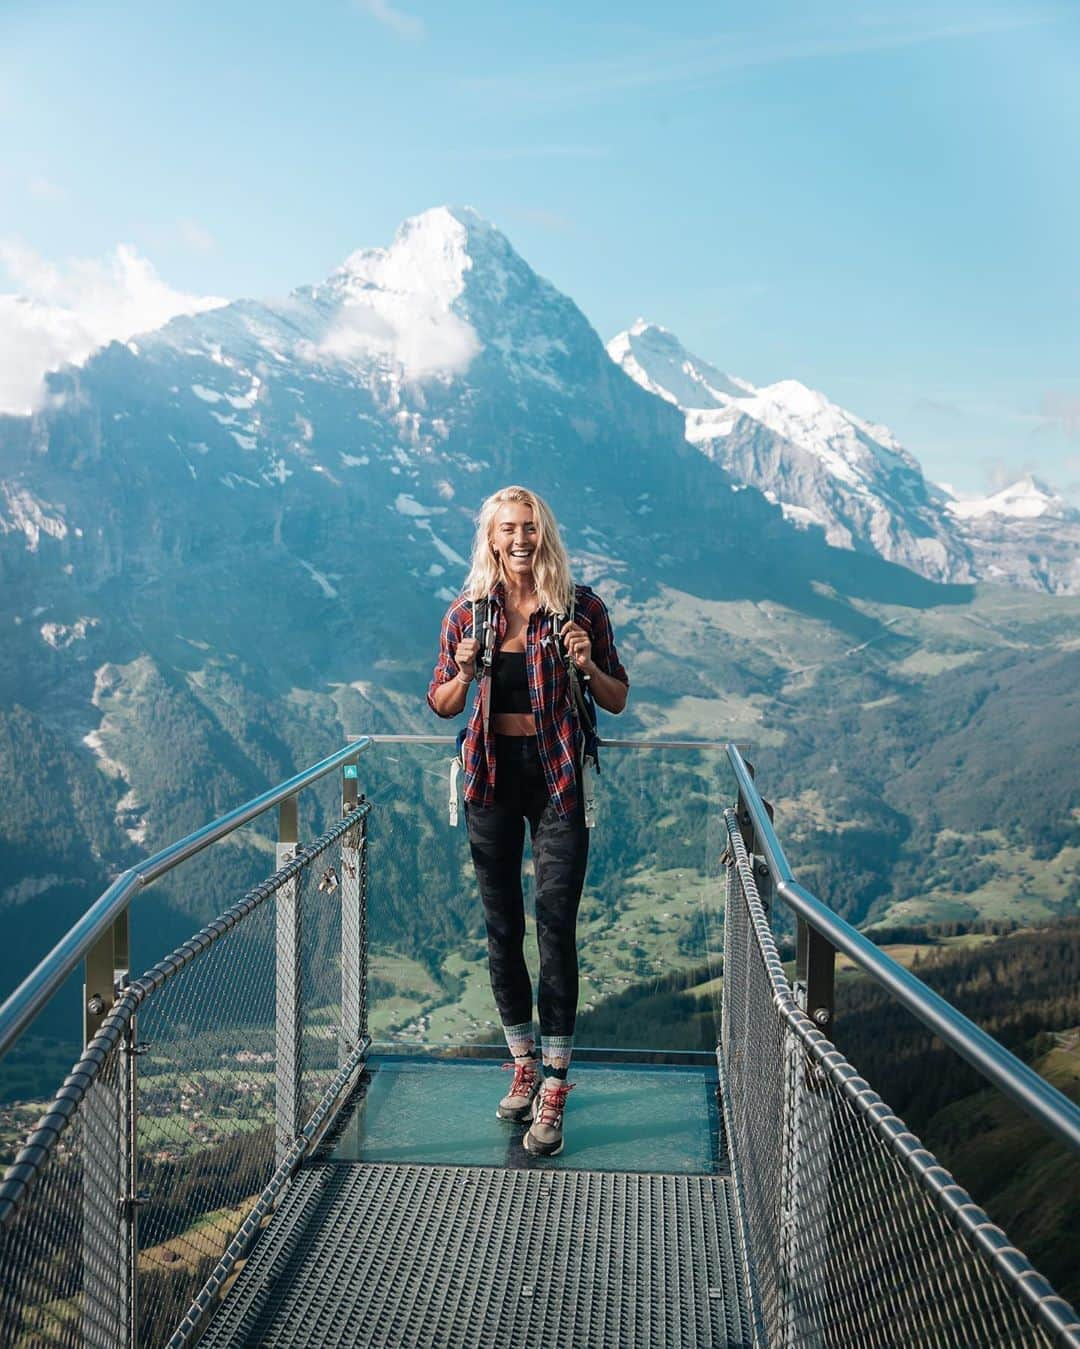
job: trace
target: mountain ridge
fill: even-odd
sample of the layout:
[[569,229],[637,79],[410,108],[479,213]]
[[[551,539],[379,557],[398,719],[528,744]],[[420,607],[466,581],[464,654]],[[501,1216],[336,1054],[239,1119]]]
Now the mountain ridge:
[[819,527],[834,547],[873,552],[933,579],[963,583],[982,580],[1057,593],[1080,593],[1080,514],[1051,491],[1027,478],[985,499],[965,499],[926,479],[916,458],[885,427],[856,416],[796,380],[785,380],[760,388],[720,371],[686,350],[673,334],[642,319],[607,343],[609,355],[638,384],[684,411],[687,439],[726,467],[736,481],[753,485],[781,507],[788,519],[805,528]]
[[[920,727],[933,715],[935,671],[955,667],[972,706],[993,697],[990,684],[1023,643],[1050,650],[1057,670],[1069,608],[1032,595],[1004,612],[969,586],[939,585],[876,556],[831,547],[686,441],[684,414],[618,369],[578,306],[533,272],[506,240],[481,233],[467,269],[459,256],[472,225],[448,213],[421,239],[442,279],[431,294],[381,284],[387,249],[354,263],[340,298],[318,284],[277,302],[237,301],[104,350],[50,378],[50,397],[34,417],[0,419],[0,469],[9,528],[0,538],[0,731],[11,739],[3,781],[20,802],[17,867],[0,887],[0,908],[15,939],[0,951],[0,983],[15,980],[51,937],[46,915],[62,923],[70,911],[67,883],[102,888],[114,872],[318,759],[353,731],[439,731],[423,701],[442,613],[463,579],[478,501],[506,481],[525,480],[555,504],[577,576],[599,588],[611,608],[634,692],[619,734],[689,735],[757,742],[777,793],[795,792],[801,765],[826,774],[833,749],[863,768],[849,808],[863,829],[815,835],[809,850],[858,869],[847,910],[856,921],[895,900],[889,867],[924,820],[916,792],[899,805],[871,798],[874,773],[891,792],[918,749],[894,750],[884,713],[859,714],[859,705],[896,697]],[[395,883],[373,915],[392,944],[430,960],[479,921],[470,891],[428,892],[416,881],[433,859],[450,875],[461,860],[428,816],[445,808],[433,773],[414,825],[390,863]],[[608,911],[627,901],[646,851],[669,846],[655,831],[667,770],[633,791],[614,783],[610,825],[594,856]],[[174,888],[154,887],[155,921],[180,937],[263,873],[266,851],[241,839],[213,875],[200,861]],[[402,348],[402,313],[416,299],[424,341]],[[417,784],[380,762],[399,800],[416,799]],[[1061,778],[1062,738],[1047,750],[1044,774]],[[39,779],[51,784],[47,819],[33,814]],[[974,752],[999,729],[989,716],[977,724]],[[882,753],[862,764],[860,746],[869,729]],[[478,344],[460,370],[462,323]],[[332,339],[344,310],[353,323],[343,348]],[[1049,708],[1066,717],[1065,694],[1056,686]],[[1064,827],[1055,817],[1050,842],[1060,849]]]

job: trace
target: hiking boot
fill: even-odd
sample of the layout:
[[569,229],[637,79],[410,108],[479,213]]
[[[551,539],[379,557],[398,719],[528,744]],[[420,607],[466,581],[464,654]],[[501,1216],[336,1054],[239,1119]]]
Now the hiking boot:
[[566,1100],[574,1085],[550,1077],[544,1081],[532,1104],[532,1123],[523,1140],[523,1145],[531,1154],[541,1156],[553,1156],[561,1152],[563,1145],[563,1116]]
[[540,1086],[540,1077],[537,1063],[534,1059],[525,1062],[503,1063],[504,1070],[513,1070],[514,1076],[508,1094],[501,1099],[497,1108],[497,1118],[515,1122],[523,1122],[531,1117],[534,1099]]

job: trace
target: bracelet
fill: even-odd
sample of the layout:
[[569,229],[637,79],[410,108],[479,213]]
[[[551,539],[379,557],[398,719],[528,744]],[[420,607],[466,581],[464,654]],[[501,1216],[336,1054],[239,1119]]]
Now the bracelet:
[[462,673],[459,671],[456,676],[457,680],[467,686],[471,684],[473,681],[474,676],[463,677]]

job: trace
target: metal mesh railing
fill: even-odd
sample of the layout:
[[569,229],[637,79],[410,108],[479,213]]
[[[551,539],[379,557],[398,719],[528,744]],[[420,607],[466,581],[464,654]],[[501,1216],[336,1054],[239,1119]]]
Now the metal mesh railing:
[[364,805],[303,849],[223,915],[125,990],[0,1185],[0,1343],[22,1346],[164,1344],[214,1270],[275,1174],[302,1154],[296,1141],[347,1060],[353,1063],[363,1036],[366,970],[361,943],[366,813]]
[[1076,1344],[1066,1329],[1072,1311],[823,1036],[799,1006],[781,963],[733,811],[724,815],[729,840],[721,1052],[727,1083],[727,1110],[741,1214],[749,1249],[749,1270],[759,1334],[769,1344],[828,1346],[951,1346]]
[[[52,1345],[115,1344],[122,1339],[126,1272],[116,1259],[118,1209],[115,1196],[122,1181],[114,1131],[119,1119],[118,1103],[125,1070],[123,1046],[101,1055],[93,1079],[63,1132],[37,1144],[34,1206],[24,1205],[0,1233],[0,1344],[29,1349]],[[100,1179],[115,1186],[111,1205],[95,1200],[96,1181]],[[73,1088],[66,1083],[56,1101],[62,1110],[71,1098]]]

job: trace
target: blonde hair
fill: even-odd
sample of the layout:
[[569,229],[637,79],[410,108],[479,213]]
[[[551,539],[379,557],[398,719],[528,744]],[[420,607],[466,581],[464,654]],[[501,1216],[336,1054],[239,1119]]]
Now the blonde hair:
[[538,531],[537,547],[533,557],[533,575],[539,602],[549,613],[573,613],[574,591],[569,559],[553,513],[545,501],[529,489],[516,485],[503,488],[490,495],[482,504],[478,516],[470,569],[463,588],[464,596],[474,600],[487,596],[498,582],[506,580],[499,560],[492,550],[491,536],[493,525],[500,508],[508,504],[523,504],[531,508]]

